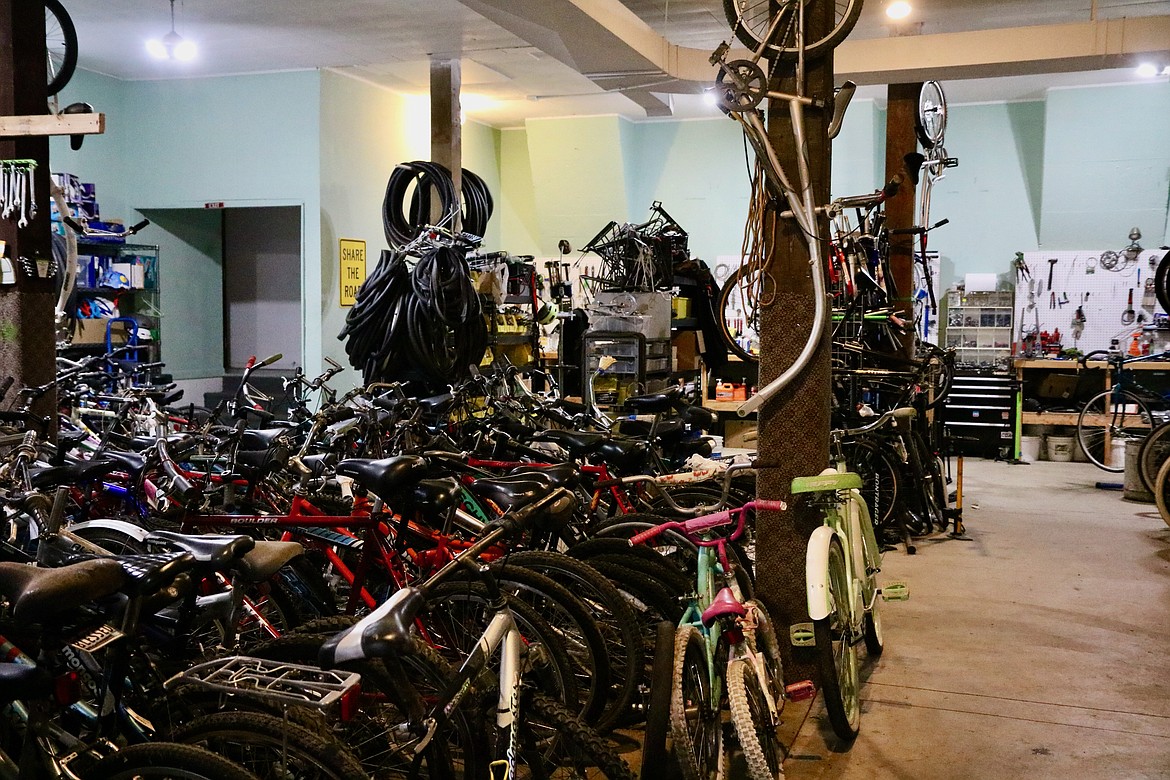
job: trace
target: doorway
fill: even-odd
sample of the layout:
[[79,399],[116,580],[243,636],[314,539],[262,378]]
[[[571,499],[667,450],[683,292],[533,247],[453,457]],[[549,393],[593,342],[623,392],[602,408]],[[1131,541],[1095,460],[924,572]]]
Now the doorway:
[[242,370],[253,355],[260,359],[279,353],[284,357],[272,365],[273,369],[291,369],[303,364],[301,315],[302,311],[301,288],[302,249],[301,206],[274,206],[270,207],[230,207],[223,210],[223,242],[224,350],[225,368],[229,371]]

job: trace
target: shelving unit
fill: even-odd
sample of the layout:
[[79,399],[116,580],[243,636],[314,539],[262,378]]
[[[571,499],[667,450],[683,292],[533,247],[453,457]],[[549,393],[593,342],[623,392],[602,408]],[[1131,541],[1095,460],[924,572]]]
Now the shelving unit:
[[[482,296],[484,314],[488,321],[489,335],[488,346],[494,360],[502,351],[513,364],[524,369],[540,361],[540,331],[536,321],[536,306],[532,289],[535,282],[535,266],[528,263],[513,263],[509,277],[509,292],[504,296],[503,303],[497,306],[491,297]],[[499,315],[509,316],[504,310],[517,307],[524,309],[523,314],[514,314],[520,321],[521,330],[500,330]],[[520,349],[527,346],[527,350]]]
[[583,374],[587,383],[603,356],[609,356],[618,361],[595,382],[594,392],[598,405],[603,408],[617,407],[630,395],[658,390],[664,386],[671,369],[670,339],[649,340],[641,333],[618,331],[590,331],[585,334],[583,348],[584,359]]
[[[161,318],[159,248],[154,245],[93,242],[83,240],[78,242],[79,267],[75,288],[77,301],[88,297],[109,299],[116,303],[118,316],[135,319],[138,328],[149,330],[150,340],[139,338],[138,362],[151,362],[161,360]],[[72,333],[72,340],[65,351],[96,352],[105,350],[109,318],[79,319]],[[102,278],[108,270],[116,270],[125,276],[130,287],[111,287],[102,284]]]
[[973,368],[1007,370],[1011,356],[1013,332],[1013,297],[1010,291],[964,293],[960,290],[948,290],[946,297],[947,309],[944,342],[946,348],[955,349],[957,361],[961,366]]

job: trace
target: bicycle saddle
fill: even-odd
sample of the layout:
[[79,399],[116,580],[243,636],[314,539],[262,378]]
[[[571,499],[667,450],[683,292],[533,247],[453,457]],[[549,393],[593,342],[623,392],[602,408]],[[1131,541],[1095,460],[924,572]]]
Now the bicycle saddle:
[[29,469],[31,485],[35,488],[44,488],[62,484],[83,483],[93,481],[119,469],[119,463],[111,459],[97,459],[59,466]]
[[544,478],[548,480],[551,487],[563,487],[574,488],[579,482],[579,471],[573,464],[565,463],[548,466],[522,466],[509,470],[508,477],[520,477],[535,475],[539,478]]
[[146,458],[139,454],[117,450],[105,450],[100,453],[100,457],[104,459],[109,459],[117,462],[119,466],[119,470],[125,470],[132,476],[137,477],[145,467],[146,463]]
[[720,590],[706,610],[702,612],[701,619],[703,624],[709,626],[718,620],[727,616],[740,617],[746,615],[746,609],[735,597],[729,586]]
[[711,439],[707,438],[698,438],[694,439],[688,439],[680,441],[673,449],[672,454],[678,458],[684,458],[696,454],[702,457],[708,457],[713,451],[713,443]]
[[529,504],[547,493],[552,486],[551,479],[533,473],[520,475],[494,478],[480,478],[471,483],[470,488],[477,496],[491,500],[502,510],[507,511]]
[[244,431],[240,439],[239,450],[244,451],[259,451],[271,449],[283,435],[289,434],[290,428],[271,428],[269,429],[248,429]]
[[304,548],[300,543],[289,541],[256,541],[253,549],[245,554],[237,563],[236,570],[244,581],[258,583],[267,580],[290,561],[304,554]]
[[454,398],[453,394],[449,392],[440,395],[418,400],[418,404],[426,414],[437,414],[446,409],[452,402]]
[[6,704],[15,700],[41,698],[48,696],[54,691],[54,679],[39,667],[13,662],[9,663],[0,663],[0,704]]
[[353,626],[333,636],[322,645],[318,657],[319,666],[326,669],[351,661],[384,658],[395,654],[408,653],[413,645],[412,629],[417,616],[427,607],[423,591],[413,587],[406,587],[397,591],[384,603]]
[[537,433],[532,437],[532,441],[542,441],[555,443],[565,448],[574,459],[591,454],[597,450],[607,439],[608,435],[603,433],[559,430],[545,430]]
[[[686,433],[686,426],[683,420],[679,418],[660,419],[655,430],[656,437],[665,443],[677,443]],[[627,436],[643,438],[648,436],[653,425],[652,422],[641,420],[621,420],[618,426],[618,433]]]
[[171,585],[178,575],[185,573],[195,566],[195,558],[191,553],[184,551],[120,556],[111,559],[120,564],[127,578],[120,590],[133,598],[152,595]]
[[318,478],[326,476],[337,463],[337,456],[333,453],[324,453],[326,454],[309,455],[301,458],[302,464],[309,469],[311,476]]
[[375,460],[363,459],[345,459],[336,466],[336,475],[349,477],[363,487],[385,500],[404,488],[416,484],[427,475],[428,463],[423,457],[405,455]]
[[216,571],[228,571],[236,560],[253,549],[257,543],[252,537],[244,535],[197,535],[166,531],[154,531],[143,540],[148,544],[190,553],[198,566]]
[[611,438],[603,443],[598,449],[597,453],[599,457],[622,472],[629,474],[636,473],[643,471],[649,454],[649,445],[644,441],[616,438]]
[[681,390],[677,387],[671,387],[659,392],[629,397],[624,402],[625,407],[636,412],[653,413],[665,412],[673,408],[681,396]]
[[127,574],[119,563],[112,559],[93,559],[50,569],[8,562],[0,563],[0,593],[9,603],[13,619],[35,623],[43,623],[60,613],[66,612],[81,605],[117,592],[127,580]]

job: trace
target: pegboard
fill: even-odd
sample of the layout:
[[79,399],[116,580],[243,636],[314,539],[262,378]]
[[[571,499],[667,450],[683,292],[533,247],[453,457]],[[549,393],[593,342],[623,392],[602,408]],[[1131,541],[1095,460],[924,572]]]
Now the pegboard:
[[[1022,253],[1031,278],[1025,278],[1017,271],[1015,278],[1015,339],[1018,353],[1023,336],[1035,329],[1050,332],[1059,328],[1064,349],[1076,348],[1084,352],[1109,349],[1112,339],[1117,339],[1122,350],[1128,349],[1134,333],[1154,323],[1155,319],[1165,320],[1167,314],[1158,304],[1153,285],[1156,266],[1166,252],[1154,249],[1128,254],[1120,250],[1030,252]],[[1079,338],[1075,338],[1074,320],[1079,307],[1083,311],[1084,319]],[[1166,331],[1146,330],[1150,334],[1165,335]],[[1130,307],[1130,289],[1134,295]],[[1163,338],[1154,347],[1160,349]]]

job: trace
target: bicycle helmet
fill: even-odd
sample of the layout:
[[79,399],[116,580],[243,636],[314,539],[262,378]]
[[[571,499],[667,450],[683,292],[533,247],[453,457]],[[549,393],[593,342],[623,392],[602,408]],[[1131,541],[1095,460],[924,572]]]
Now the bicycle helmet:
[[128,277],[123,273],[108,268],[102,276],[99,283],[99,287],[105,287],[117,289],[129,289],[131,286]]

